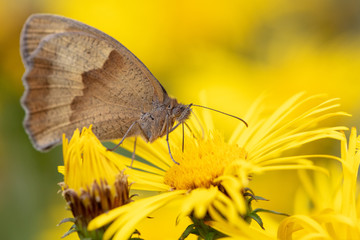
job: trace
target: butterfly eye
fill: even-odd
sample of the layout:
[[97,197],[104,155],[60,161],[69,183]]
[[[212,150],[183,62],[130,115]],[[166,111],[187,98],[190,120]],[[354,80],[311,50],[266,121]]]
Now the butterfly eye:
[[167,109],[171,109],[172,107],[170,103],[167,107]]

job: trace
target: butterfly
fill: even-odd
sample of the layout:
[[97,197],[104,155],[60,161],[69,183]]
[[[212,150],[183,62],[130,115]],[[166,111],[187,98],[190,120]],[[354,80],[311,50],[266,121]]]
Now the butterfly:
[[[176,163],[171,154],[168,138],[170,132],[189,118],[192,106],[201,106],[190,104],[186,105],[180,103],[174,98],[169,97],[165,89],[140,60],[118,41],[106,34],[81,22],[60,16],[47,14],[35,14],[28,18],[22,30],[20,40],[20,50],[22,59],[26,69],[22,79],[25,89],[21,102],[25,112],[24,126],[35,148],[41,151],[47,150],[60,143],[64,134],[68,137],[72,135],[74,130],[93,125],[92,129],[95,135],[101,140],[121,139],[119,146],[127,137],[140,136],[147,142],[152,142],[165,135],[172,160]],[[243,119],[237,118],[246,123]]]

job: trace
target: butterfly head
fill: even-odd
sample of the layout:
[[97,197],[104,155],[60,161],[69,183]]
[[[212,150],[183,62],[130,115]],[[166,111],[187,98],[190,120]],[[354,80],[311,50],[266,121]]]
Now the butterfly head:
[[169,105],[167,106],[169,111],[171,112],[171,116],[178,122],[183,122],[187,120],[190,117],[191,109],[192,104],[186,105],[179,103],[178,103],[176,99],[171,99],[171,101]]

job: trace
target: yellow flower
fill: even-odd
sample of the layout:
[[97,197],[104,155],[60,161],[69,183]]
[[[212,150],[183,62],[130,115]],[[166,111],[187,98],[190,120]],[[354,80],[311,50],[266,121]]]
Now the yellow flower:
[[[322,190],[327,192],[331,196],[329,202],[324,202],[322,207],[315,199],[321,197],[321,191],[316,189],[314,183],[312,188],[307,184],[308,188],[312,193],[311,199],[314,199],[315,205],[315,212],[309,215],[294,215],[283,220],[278,229],[278,237],[281,239],[360,239],[360,217],[359,219],[360,204],[357,192],[357,178],[360,161],[360,139],[355,128],[352,128],[348,143],[344,133],[341,142],[341,159],[337,159],[342,163],[342,172],[340,182],[335,179],[328,179],[328,182],[321,185]],[[336,187],[334,190],[330,188],[332,182],[336,182]],[[331,178],[335,178],[333,174]]]
[[[125,170],[134,189],[162,192],[162,194],[142,199],[111,211],[96,218],[90,222],[88,229],[93,230],[113,222],[104,234],[104,239],[127,239],[134,230],[137,223],[158,209],[172,201],[177,200],[181,202],[179,210],[179,220],[186,216],[196,219],[203,219],[206,226],[207,221],[218,220],[236,224],[239,216],[245,217],[249,212],[247,187],[250,179],[256,174],[274,170],[291,169],[318,169],[308,158],[325,157],[321,155],[302,155],[284,156],[283,152],[320,139],[329,138],[339,139],[342,135],[337,131],[347,129],[343,127],[315,127],[321,121],[334,116],[348,115],[342,112],[334,112],[333,109],[339,106],[334,99],[319,103],[319,96],[313,96],[304,98],[302,93],[292,97],[270,115],[262,116],[264,112],[260,100],[255,103],[244,118],[249,124],[248,129],[241,123],[229,140],[225,141],[212,125],[212,120],[209,114],[205,112],[204,120],[200,119],[204,134],[193,116],[188,123],[191,131],[185,131],[185,149],[183,153],[181,147],[182,131],[176,131],[170,135],[173,156],[181,165],[174,164],[170,158],[165,141],[157,141],[150,145],[138,140],[137,153],[150,164],[134,162],[133,168]],[[133,142],[125,140],[125,147],[132,150]],[[132,160],[128,159],[127,164]]]
[[64,182],[60,183],[62,189],[62,193],[74,217],[75,225],[69,233],[76,230],[81,238],[92,237],[92,239],[100,239],[104,231],[88,232],[86,228],[89,222],[95,217],[105,212],[130,202],[129,193],[129,186],[127,181],[127,177],[122,173],[125,166],[120,162],[121,156],[107,150],[100,142],[92,132],[91,125],[89,129],[84,128],[81,133],[78,129],[74,132],[70,142],[63,135],[63,148],[64,166],[59,166],[58,171],[64,175]]

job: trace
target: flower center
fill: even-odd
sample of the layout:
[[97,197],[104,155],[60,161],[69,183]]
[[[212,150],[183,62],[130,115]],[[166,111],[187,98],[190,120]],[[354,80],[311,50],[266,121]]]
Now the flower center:
[[225,167],[235,160],[245,159],[246,155],[246,151],[235,144],[227,144],[217,132],[205,140],[197,140],[195,139],[187,144],[183,152],[179,149],[174,149],[173,154],[174,158],[181,164],[179,165],[174,164],[167,172],[165,176],[164,181],[166,184],[171,186],[175,189],[190,190],[201,187],[208,188],[213,185],[213,180],[220,176],[224,171]]

